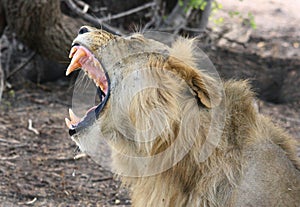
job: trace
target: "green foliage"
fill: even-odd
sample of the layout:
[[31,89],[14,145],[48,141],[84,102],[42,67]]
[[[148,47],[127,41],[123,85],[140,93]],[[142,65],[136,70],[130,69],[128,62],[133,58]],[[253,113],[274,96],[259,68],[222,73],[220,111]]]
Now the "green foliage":
[[9,97],[14,98],[15,98],[15,91],[14,90],[10,90],[8,93]]
[[243,14],[237,11],[231,11],[228,13],[231,18],[236,18],[236,17],[240,19],[241,19],[242,23],[247,25],[251,26],[251,28],[255,29],[257,28],[257,24],[256,26],[254,15],[250,12],[249,11],[246,17],[244,14]]
[[257,27],[256,23],[255,22],[254,16],[250,11],[248,14],[248,18],[250,26],[254,29],[258,28]]
[[[231,18],[236,18],[236,17],[241,19],[243,24],[248,24],[254,29],[258,28],[257,27],[254,16],[250,11],[246,16],[238,11],[231,11],[228,13]],[[189,0],[188,4],[185,9],[186,11],[191,8],[194,9],[203,11],[205,8],[207,4],[207,1],[205,0]],[[215,0],[212,1],[211,16],[218,10],[223,8],[222,4]],[[220,24],[224,23],[224,17],[220,17],[216,19],[212,18],[209,18],[216,24]],[[184,4],[183,0],[179,0],[179,4],[180,6],[184,6]],[[244,0],[240,0],[238,1],[242,1]]]
[[239,16],[240,14],[240,12],[236,11],[229,11],[229,16],[232,18],[236,16]]
[[214,12],[218,10],[223,8],[223,5],[214,0],[212,3],[212,12]]
[[224,18],[222,17],[218,17],[220,18],[213,19],[213,22],[218,25],[219,25],[223,23],[224,23]]
[[[199,10],[203,11],[205,8],[207,4],[207,1],[205,0],[190,0],[188,3],[187,8],[185,9],[192,8],[198,10]],[[212,11],[220,9],[222,9],[222,5],[216,1],[212,1]],[[179,4],[180,6],[184,6],[183,0],[179,0]]]
[[199,9],[203,11],[205,8],[207,4],[208,3],[204,0],[190,0],[189,4],[188,6],[193,8],[195,9]]

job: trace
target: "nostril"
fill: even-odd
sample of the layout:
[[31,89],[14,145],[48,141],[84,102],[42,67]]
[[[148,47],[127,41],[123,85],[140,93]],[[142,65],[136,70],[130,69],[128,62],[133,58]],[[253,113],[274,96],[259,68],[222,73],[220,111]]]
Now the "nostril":
[[78,33],[81,34],[83,34],[89,32],[88,28],[86,27],[81,27]]

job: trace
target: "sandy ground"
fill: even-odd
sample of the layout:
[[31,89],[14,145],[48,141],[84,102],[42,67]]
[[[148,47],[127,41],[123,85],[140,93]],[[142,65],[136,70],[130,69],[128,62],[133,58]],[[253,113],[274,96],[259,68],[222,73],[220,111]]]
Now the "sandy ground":
[[226,24],[239,23],[239,18],[232,18],[227,14],[231,11],[236,11],[240,12],[243,16],[247,16],[249,12],[253,14],[257,26],[256,33],[268,36],[273,34],[276,35],[284,35],[284,31],[293,30],[295,36],[300,36],[300,28],[299,24],[300,20],[300,14],[299,10],[300,6],[300,1],[296,0],[241,0],[243,1],[235,0],[224,0],[219,2],[224,7],[216,12],[216,17],[222,17],[226,18]]
[[[300,20],[300,14],[299,10],[300,6],[300,1],[296,0],[289,0],[285,1],[281,0],[252,0],[254,1],[245,0],[241,1],[237,0],[225,0],[220,2],[223,8],[216,11],[212,16],[212,21],[210,21],[209,26],[215,30],[223,34],[223,38],[218,43],[221,47],[228,46],[233,48],[237,47],[239,49],[246,50],[236,43],[247,43],[248,52],[254,52],[262,57],[291,58],[300,58],[300,28],[299,24]],[[253,14],[256,29],[252,29],[250,25],[245,25],[245,21],[248,17],[248,13]],[[223,23],[218,24],[214,21],[220,18],[224,19]],[[239,14],[232,17],[228,14],[231,12],[239,12]]]

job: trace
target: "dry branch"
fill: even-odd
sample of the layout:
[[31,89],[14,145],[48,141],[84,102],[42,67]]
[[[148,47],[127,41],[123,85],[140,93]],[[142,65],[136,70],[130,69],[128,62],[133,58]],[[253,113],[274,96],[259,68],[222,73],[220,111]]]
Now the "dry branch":
[[84,8],[81,10],[85,13],[89,10],[90,6],[90,5],[80,0],[75,0],[75,3]]
[[33,59],[36,54],[35,52],[32,52],[26,60],[19,65],[14,69],[7,75],[6,79],[10,78],[12,76],[23,68]]
[[82,158],[87,157],[87,154],[83,153],[79,153],[81,154],[78,154],[74,156],[74,160],[77,160]]
[[80,16],[85,20],[91,23],[96,26],[100,27],[106,30],[111,33],[118,35],[123,35],[123,33],[119,30],[109,25],[99,21],[98,18],[96,18],[90,15],[79,8],[77,6],[72,0],[64,0],[64,1],[71,10],[75,13]]
[[34,128],[33,128],[32,124],[32,120],[30,118],[28,121],[28,130],[32,131],[37,135],[39,135],[40,134],[38,130]]
[[148,3],[147,3],[143,5],[129,10],[124,12],[121,12],[121,13],[109,16],[98,19],[98,21],[102,23],[102,22],[111,20],[120,18],[130,15],[134,13],[136,13],[145,9],[155,6],[157,4],[154,2],[150,2]]
[[168,17],[164,22],[164,24],[158,29],[161,31],[173,31],[173,34],[177,34],[187,25],[189,16],[191,15],[192,9],[191,7],[188,7],[188,4],[189,0],[184,0],[182,5],[178,2],[171,12]]

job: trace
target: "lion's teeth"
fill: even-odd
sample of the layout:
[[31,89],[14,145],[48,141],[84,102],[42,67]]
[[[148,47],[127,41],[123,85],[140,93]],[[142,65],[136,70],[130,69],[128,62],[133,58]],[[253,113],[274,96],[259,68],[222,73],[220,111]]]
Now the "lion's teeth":
[[66,75],[70,75],[69,74],[82,66],[79,62],[79,61],[81,58],[86,56],[87,55],[85,51],[83,49],[77,48],[76,49],[72,49],[71,48],[71,53],[72,51],[73,50],[73,53],[75,50],[75,54],[70,53],[72,54],[70,55],[73,56],[73,57],[70,64],[67,69],[66,74]]
[[98,61],[94,60],[93,62],[95,67],[99,67],[100,65]]
[[67,118],[65,118],[65,121],[68,128],[71,128],[72,126],[71,121]]
[[77,47],[72,47],[70,53],[69,54],[69,58],[72,58],[76,52],[77,51]]
[[103,92],[104,90],[103,84],[99,84],[101,85],[98,87],[100,87]]
[[73,122],[78,123],[81,119],[71,110],[73,109],[69,109],[69,115],[72,123],[75,123]]
[[97,87],[99,87],[97,82],[94,78],[93,81]]
[[67,76],[71,73],[77,69],[81,67],[81,64],[77,62],[76,63],[72,63],[73,61],[71,63],[68,67],[66,72],[66,76]]

